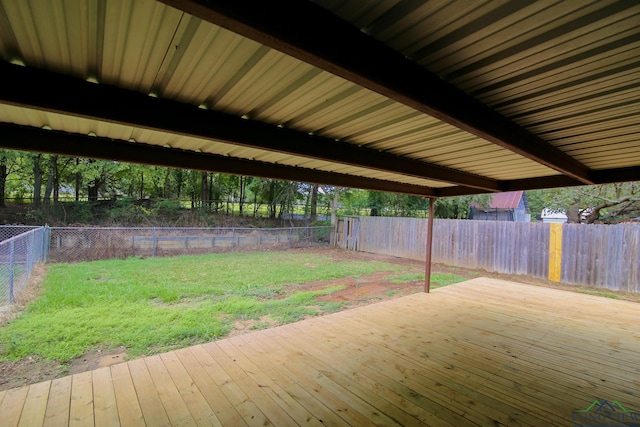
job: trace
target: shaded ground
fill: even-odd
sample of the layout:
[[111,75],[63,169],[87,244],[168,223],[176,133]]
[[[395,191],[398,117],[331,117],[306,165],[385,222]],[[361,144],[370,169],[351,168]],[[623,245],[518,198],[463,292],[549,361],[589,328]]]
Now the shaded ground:
[[[424,285],[422,279],[401,283],[393,283],[392,277],[394,273],[382,272],[371,274],[302,284],[291,288],[291,292],[322,289],[332,286],[344,286],[346,289],[318,298],[324,301],[332,301],[345,303],[343,310],[423,291]],[[0,390],[3,390],[107,366],[127,360],[126,348],[121,347],[111,350],[98,350],[90,352],[66,365],[31,358],[17,362],[0,362]],[[469,279],[481,276],[492,277],[532,284],[640,302],[640,295],[552,283],[547,281],[523,276],[512,276],[446,266],[437,264],[432,267],[432,273],[450,273]],[[336,261],[343,261],[347,259],[369,261],[383,261],[403,266],[402,274],[415,274],[424,273],[424,262],[381,255],[347,251],[328,248],[320,249],[296,249],[296,251],[316,252],[335,257]],[[266,317],[256,321],[238,321],[229,335],[236,335],[274,326],[272,320]],[[46,270],[37,271],[35,279],[25,293],[30,299],[38,296],[38,280],[43,280]],[[12,318],[16,313],[5,313],[5,318]],[[304,265],[300,268],[314,268],[314,265]],[[24,307],[25,300],[17,308]]]

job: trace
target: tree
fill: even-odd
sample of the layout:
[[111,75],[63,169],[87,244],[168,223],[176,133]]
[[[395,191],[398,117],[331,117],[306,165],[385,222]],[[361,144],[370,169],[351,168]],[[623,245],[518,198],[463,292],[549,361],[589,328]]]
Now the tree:
[[111,193],[111,195],[118,194],[123,190],[120,185],[123,176],[129,168],[129,165],[114,161],[106,161],[91,159],[80,159],[73,167],[73,173],[77,173],[76,177],[79,181],[76,190],[79,200],[79,187],[84,186],[87,190],[87,196],[88,200],[93,202],[97,201],[102,193]]
[[201,195],[202,207],[203,209],[208,206],[209,206],[209,202],[208,179],[208,173],[203,171],[200,175],[201,177]]
[[367,200],[370,211],[370,216],[380,216],[387,203],[386,202],[385,193],[380,192],[376,191],[369,191]]
[[566,213],[569,223],[583,223],[590,224],[596,222],[610,223],[633,219],[640,217],[640,182],[619,183],[572,187],[548,190],[540,190],[533,192],[535,197],[543,201],[546,208],[556,212]]
[[19,162],[19,158],[23,153],[11,150],[0,150],[0,208],[5,208],[6,206],[5,200],[7,189],[7,182],[9,175],[15,172],[18,167]]
[[492,198],[492,194],[479,194],[481,195],[465,196],[461,196],[435,199],[434,208],[435,218],[464,219],[468,218],[470,210],[471,204],[474,203],[483,208],[489,206]]
[[320,188],[322,192],[327,198],[329,203],[331,215],[331,224],[334,228],[337,223],[337,210],[339,206],[340,196],[346,192],[347,188],[343,187],[327,186],[321,186]]
[[315,223],[317,220],[317,215],[318,195],[319,185],[314,183],[311,187],[310,196],[309,198],[310,210],[309,220],[311,224]]
[[39,208],[41,205],[42,176],[43,173],[41,164],[42,154],[32,154],[31,156],[33,179],[33,203],[34,207]]
[[46,207],[50,205],[51,201],[51,197],[54,191],[54,186],[59,182],[58,173],[58,155],[48,155],[48,167],[47,180],[45,188],[44,198],[43,200]]

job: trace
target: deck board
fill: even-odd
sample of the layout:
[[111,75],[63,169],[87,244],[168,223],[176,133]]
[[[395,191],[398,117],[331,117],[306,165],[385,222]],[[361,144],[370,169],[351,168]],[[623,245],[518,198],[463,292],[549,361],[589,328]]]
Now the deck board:
[[113,387],[113,380],[111,374],[110,369],[105,367],[93,371],[92,376],[94,395],[94,415],[96,427],[109,427],[119,423],[119,417],[117,409],[117,404]]
[[44,424],[45,427],[59,427],[69,425],[71,391],[72,377],[68,376],[52,380],[50,387],[45,415]]
[[134,384],[130,373],[128,364],[123,363],[115,365],[110,368],[118,413],[120,425],[124,427],[137,427],[145,425],[144,419]]
[[42,425],[44,422],[45,413],[51,384],[51,381],[46,381],[34,385],[30,387],[22,410],[23,414],[20,418],[19,425],[20,426],[28,427],[34,425]]
[[70,402],[70,409],[69,426],[94,426],[94,406],[92,372],[87,372],[79,373],[72,376],[72,380]]
[[572,412],[588,407],[594,400],[617,400],[629,410],[640,411],[640,327],[637,321],[639,304],[486,278],[480,278],[421,294],[417,294],[153,356],[55,380],[0,392],[1,425],[92,425],[153,426],[172,425],[257,426],[424,425],[445,427],[499,425],[517,426],[572,425]]
[[22,411],[30,386],[25,386],[13,389],[7,391],[0,407],[0,413],[2,416],[2,423],[11,426],[16,426],[19,424]]
[[184,367],[174,352],[169,352],[161,355],[162,361],[176,386],[181,398],[192,415],[194,420],[198,426],[223,426],[220,422],[202,394],[191,379]]

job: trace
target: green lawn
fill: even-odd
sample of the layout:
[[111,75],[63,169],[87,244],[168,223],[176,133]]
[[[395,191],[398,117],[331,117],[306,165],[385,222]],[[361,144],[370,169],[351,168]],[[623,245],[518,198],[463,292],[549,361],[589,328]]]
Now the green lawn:
[[380,271],[397,272],[401,266],[380,262],[338,261],[330,256],[290,252],[222,254],[168,258],[133,259],[51,265],[43,286],[43,296],[28,306],[25,312],[0,331],[0,360],[16,360],[33,355],[49,360],[65,362],[82,355],[89,350],[125,346],[131,357],[158,352],[222,337],[229,332],[237,321],[255,320],[255,327],[292,322],[306,317],[334,311],[341,307],[340,303],[317,301],[316,296],[337,292],[341,287],[330,287],[314,291],[296,291],[296,286],[308,282],[367,274]]

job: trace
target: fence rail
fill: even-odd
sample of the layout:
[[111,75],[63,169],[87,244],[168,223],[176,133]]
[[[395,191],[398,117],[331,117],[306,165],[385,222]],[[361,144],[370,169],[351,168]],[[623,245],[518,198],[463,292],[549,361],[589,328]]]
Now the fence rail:
[[253,228],[116,228],[86,228],[52,227],[49,258],[50,262],[69,262],[138,256],[158,256],[276,249],[307,246],[329,241],[330,227],[300,227],[259,229]]
[[[455,220],[435,219],[432,255],[433,262],[474,269],[481,269],[499,273],[527,275],[572,284],[595,286],[624,291],[640,292],[640,224],[597,225],[526,223],[494,221]],[[337,229],[337,246],[349,249],[416,259],[424,259],[426,254],[426,220],[412,218],[364,217],[347,217],[339,222]],[[551,233],[551,227],[558,227],[558,233]],[[552,245],[553,239],[559,239],[557,243]]]
[[[24,227],[30,230],[6,239],[0,243],[0,306],[3,306],[14,303],[17,297],[25,288],[34,266],[38,263],[45,262],[47,257],[48,247],[47,243],[49,230],[47,227]],[[15,227],[10,228],[0,227],[0,234],[5,236],[16,231]],[[2,231],[10,230],[3,235]]]

